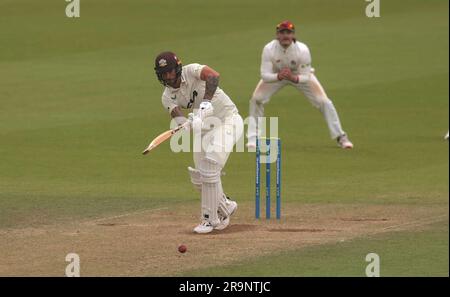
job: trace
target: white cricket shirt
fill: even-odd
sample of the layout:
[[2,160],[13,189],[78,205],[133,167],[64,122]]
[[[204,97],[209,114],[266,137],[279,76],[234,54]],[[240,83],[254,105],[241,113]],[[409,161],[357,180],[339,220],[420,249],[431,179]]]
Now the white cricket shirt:
[[[165,87],[162,97],[162,103],[165,109],[170,113],[177,106],[178,106],[184,109],[198,109],[200,104],[204,98],[206,82],[200,79],[200,74],[204,66],[196,63],[189,64],[182,67],[181,82],[179,89],[175,89],[169,86]],[[235,113],[237,113],[237,109],[235,105],[223,90],[218,87],[217,88],[211,101],[214,111],[213,116],[222,119]]]
[[262,55],[261,70],[261,77],[264,82],[274,82],[278,81],[277,74],[283,68],[289,67],[293,74],[299,75],[300,82],[309,80],[309,75],[311,71],[311,57],[309,49],[305,44],[298,41],[294,42],[286,49],[281,46],[278,40],[273,40],[264,47]]

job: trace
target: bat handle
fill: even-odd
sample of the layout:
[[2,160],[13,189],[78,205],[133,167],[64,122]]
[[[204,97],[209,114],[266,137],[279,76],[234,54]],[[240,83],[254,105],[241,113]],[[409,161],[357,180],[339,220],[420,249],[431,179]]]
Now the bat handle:
[[191,121],[187,120],[186,122],[179,126],[178,126],[172,130],[172,134],[174,134],[181,130],[182,129],[186,128],[187,126],[191,125]]

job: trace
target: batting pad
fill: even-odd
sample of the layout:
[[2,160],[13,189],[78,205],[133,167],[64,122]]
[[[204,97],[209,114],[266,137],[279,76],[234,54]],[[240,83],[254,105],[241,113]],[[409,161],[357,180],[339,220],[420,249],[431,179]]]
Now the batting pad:
[[217,214],[219,201],[224,196],[221,181],[221,168],[218,163],[214,160],[208,158],[204,158],[200,163],[200,167],[199,169],[201,177],[202,183],[202,189],[201,193],[202,199],[202,219],[206,219],[214,226],[219,224],[218,212]]

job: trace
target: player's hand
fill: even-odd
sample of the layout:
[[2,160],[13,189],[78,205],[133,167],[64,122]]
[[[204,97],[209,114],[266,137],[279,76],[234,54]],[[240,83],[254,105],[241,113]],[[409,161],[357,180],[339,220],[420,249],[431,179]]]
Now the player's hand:
[[298,77],[298,76],[292,73],[291,69],[286,67],[287,68],[283,68],[280,72],[280,76],[281,76],[285,79],[295,83],[298,83],[299,78]]
[[299,78],[298,75],[296,75],[291,73],[287,79],[294,83],[298,83],[299,82]]
[[187,120],[191,123],[193,122],[195,116],[194,113],[193,114],[192,112],[188,114]]
[[278,77],[280,80],[289,79],[290,75],[292,75],[292,73],[290,69],[286,67],[286,68],[281,69],[279,73],[278,72]]
[[205,101],[207,100],[203,101],[202,101],[197,112],[195,116],[199,117],[202,120],[212,115],[214,111],[211,103],[209,100]]
[[184,129],[188,132],[191,130],[193,121],[194,121],[194,117],[195,117],[194,113],[189,113],[187,118],[187,122],[189,122],[185,124],[187,125],[184,125]]

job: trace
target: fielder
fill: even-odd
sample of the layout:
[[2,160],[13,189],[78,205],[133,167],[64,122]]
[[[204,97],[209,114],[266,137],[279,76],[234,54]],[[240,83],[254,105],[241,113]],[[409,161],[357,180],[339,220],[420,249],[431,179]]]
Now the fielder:
[[[194,168],[188,167],[191,181],[196,189],[201,192],[201,223],[193,229],[195,233],[208,233],[214,230],[223,230],[229,225],[230,217],[237,209],[237,203],[227,198],[222,188],[221,173],[233,148],[237,141],[242,136],[243,126],[243,121],[235,105],[225,92],[218,87],[219,79],[219,73],[206,65],[192,64],[184,66],[173,52],[163,52],[155,58],[155,71],[158,79],[165,87],[162,97],[162,105],[176,121],[179,126],[188,121],[192,123],[186,127],[189,131],[193,126],[195,135],[195,125],[200,123],[201,149],[196,152],[194,147]],[[211,127],[204,127],[204,123],[213,118],[218,120],[218,124]],[[193,110],[188,119],[183,115],[182,108]]]
[[247,147],[252,148],[256,147],[256,138],[261,135],[261,131],[258,129],[257,118],[264,116],[264,106],[277,91],[286,86],[293,86],[303,93],[313,105],[321,111],[324,116],[330,132],[332,139],[336,139],[339,146],[345,149],[350,149],[354,147],[343,130],[336,110],[332,102],[328,97],[320,83],[314,74],[314,70],[311,67],[311,56],[308,47],[295,39],[295,29],[294,24],[289,21],[284,21],[276,27],[276,39],[267,44],[263,49],[261,67],[261,79],[256,87],[250,102],[249,115],[250,113],[249,129],[247,134],[248,140]]

